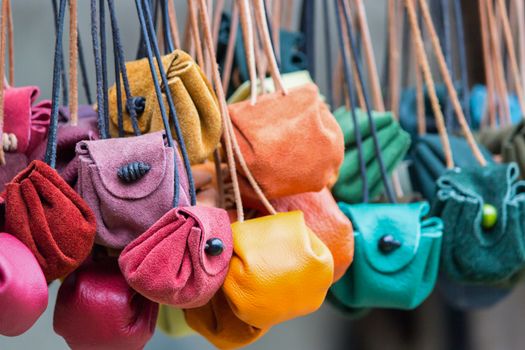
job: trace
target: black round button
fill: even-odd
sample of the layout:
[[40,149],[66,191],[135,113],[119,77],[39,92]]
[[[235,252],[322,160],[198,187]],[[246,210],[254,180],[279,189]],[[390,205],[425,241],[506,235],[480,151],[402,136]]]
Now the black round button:
[[217,256],[221,254],[224,250],[224,243],[218,238],[212,238],[206,241],[205,250],[206,254],[210,255],[211,256]]
[[390,253],[399,248],[402,244],[400,241],[396,240],[394,236],[390,234],[386,234],[379,239],[378,246],[379,250],[383,253],[386,254]]

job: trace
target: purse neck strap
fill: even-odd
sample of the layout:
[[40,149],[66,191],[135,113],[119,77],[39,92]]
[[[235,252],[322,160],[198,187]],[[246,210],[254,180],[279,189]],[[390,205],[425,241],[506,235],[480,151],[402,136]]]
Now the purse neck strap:
[[[9,30],[8,29],[11,15],[10,10],[10,0],[2,0],[1,4],[0,35],[0,76],[4,77],[4,81],[0,86],[0,166],[6,165],[3,143],[4,111],[4,91],[6,86],[5,75],[5,65],[6,43],[7,38]],[[11,51],[9,55],[11,57],[13,49],[11,48],[12,43],[10,39],[10,47],[9,51]],[[10,72],[10,84],[12,84],[13,77]],[[10,70],[12,66],[10,62]]]
[[463,101],[463,105],[465,109],[465,116],[468,124],[471,125],[470,93],[468,78],[468,72],[467,59],[465,45],[466,45],[463,24],[463,15],[462,6],[460,1],[452,1],[453,5],[453,12],[455,23],[455,33],[456,35],[459,64],[461,85],[463,94],[462,95]]
[[[224,128],[224,137],[229,168],[234,190],[235,201],[237,208],[237,215],[239,223],[244,221],[244,215],[238,180],[236,170],[235,155],[250,184],[261,201],[270,214],[275,214],[276,212],[253,176],[245,161],[237,141],[232,122],[230,118],[224,92],[222,88],[219,70],[215,55],[208,15],[206,8],[206,0],[199,0],[199,14],[203,27],[203,33],[205,46],[211,59],[211,68],[213,82],[218,99]],[[196,6],[192,0],[188,0],[188,6]],[[245,0],[238,0],[239,9],[241,6],[240,1],[247,1]],[[262,6],[259,2],[258,6]]]
[[[464,134],[468,144],[478,162],[484,167],[487,163],[478,146],[467,123],[458,98],[457,93],[452,83],[435,29],[425,0],[419,0],[419,2],[424,22],[430,35],[432,46],[437,58],[439,69],[443,78],[459,124]],[[445,150],[446,161],[449,168],[453,167],[453,161],[443,116],[439,104],[435,90],[433,80],[425,50],[423,44],[414,6],[414,0],[405,0],[405,4],[408,12],[409,20],[414,36],[416,48],[427,86],[431,95],[432,104],[442,143]]]
[[[346,80],[352,108],[350,110],[354,124],[354,130],[358,130],[357,118],[355,112],[356,101],[351,92],[353,88],[350,62],[345,45],[345,33],[348,40],[350,51],[352,55],[358,83],[361,87],[365,104],[366,112],[377,159],[379,166],[382,179],[388,199],[393,203],[397,201],[388,178],[388,174],[382,156],[377,133],[376,126],[371,113],[372,109],[367,92],[366,92],[363,74],[361,64],[358,57],[356,46],[356,42],[352,27],[348,4],[342,0],[335,0],[336,3],[337,17],[339,32],[340,45],[343,55],[343,61]],[[363,197],[364,201],[369,199],[368,188],[366,177],[366,166],[364,162],[363,152],[360,132],[356,132],[356,140],[360,161],[360,169],[363,182]],[[343,21],[346,25],[343,29]]]
[[239,7],[237,1],[232,1],[232,5],[230,27],[228,36],[228,40],[224,62],[223,72],[222,77],[222,87],[224,91],[228,91],[229,87],[235,53],[235,48],[239,23]]
[[[150,9],[145,0],[135,0],[138,16],[147,54],[148,61],[163,122],[168,140],[168,144],[174,148],[168,116],[164,102],[164,96],[165,96],[168,103],[169,113],[171,117],[179,144],[179,148],[182,156],[189,183],[189,193],[192,206],[196,205],[196,197],[194,180],[192,174],[190,162],[181,128],[179,122],[172,95],[169,91],[169,84],[160,53]],[[177,206],[179,201],[179,191],[177,167],[175,162],[175,185],[174,206]],[[155,68],[158,68],[162,84],[168,92],[163,94]],[[155,67],[154,57],[156,62],[157,67]]]

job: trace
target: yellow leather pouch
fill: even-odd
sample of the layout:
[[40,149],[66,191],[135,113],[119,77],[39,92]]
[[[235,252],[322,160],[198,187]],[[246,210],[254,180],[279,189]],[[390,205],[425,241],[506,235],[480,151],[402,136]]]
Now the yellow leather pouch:
[[[199,163],[205,160],[217,146],[221,138],[222,124],[217,99],[211,85],[200,68],[187,53],[181,50],[177,50],[162,57],[163,66],[167,74],[169,92],[172,96],[191,164]],[[141,133],[146,133],[164,130],[163,124],[147,58],[126,63],[126,66],[132,97],[143,97],[145,101],[144,111],[138,114],[138,123]],[[118,121],[116,88],[114,84],[109,90],[109,104],[110,132],[113,137],[118,136]],[[126,135],[133,135],[134,130],[128,113],[125,107],[125,94],[122,92],[123,118],[123,128]],[[162,87],[164,95],[168,89]],[[174,128],[172,123],[172,131],[175,136]],[[163,103],[167,104],[166,96]]]
[[234,253],[230,263],[230,269],[223,286],[224,291],[229,304],[236,316],[244,322],[261,329],[265,329],[282,322],[314,312],[320,307],[333,280],[334,272],[333,258],[328,248],[306,225],[303,213],[300,210],[257,218],[232,224],[234,243]]
[[169,306],[165,305],[160,305],[159,312],[157,320],[157,327],[165,334],[171,337],[176,338],[180,338],[189,336],[197,334],[186,322],[183,310]]

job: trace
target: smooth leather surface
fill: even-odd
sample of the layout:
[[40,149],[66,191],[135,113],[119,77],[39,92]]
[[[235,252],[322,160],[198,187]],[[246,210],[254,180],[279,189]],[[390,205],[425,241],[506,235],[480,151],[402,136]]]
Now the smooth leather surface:
[[[188,180],[178,152],[170,147],[165,146],[162,131],[135,137],[106,139],[93,141],[83,141],[77,144],[77,151],[80,161],[80,168],[78,186],[78,191],[94,211],[97,218],[97,244],[116,249],[122,249],[133,240],[144,232],[173,207],[174,189],[174,157],[176,157],[177,171],[179,178],[179,205],[189,205]],[[131,183],[122,181],[117,174],[120,167],[133,162],[144,162],[152,168],[141,178]]]
[[[172,53],[162,57],[162,63],[167,75],[169,91],[172,97],[189,157],[192,164],[199,163],[208,158],[218,145],[222,132],[222,122],[217,99],[212,87],[201,68],[193,60],[190,55],[181,50],[176,50]],[[137,117],[140,130],[143,134],[158,131],[165,129],[163,123],[149,65],[147,59],[125,63],[127,71],[132,95],[146,98],[146,104],[144,112]],[[110,132],[113,137],[118,137],[118,123],[116,85],[109,89],[109,104]],[[127,135],[134,135],[130,115],[124,111],[124,130]],[[125,97],[123,93],[123,106],[125,106]],[[172,124],[172,135],[176,135]],[[164,102],[167,107],[167,100],[164,96]],[[163,95],[167,90],[163,86]]]
[[[344,134],[345,142],[345,157],[340,169],[339,176],[332,190],[336,199],[348,203],[358,203],[362,201],[362,191],[363,183],[360,170],[359,157],[355,135],[355,128],[351,114],[345,107],[341,107],[333,113]],[[403,159],[410,146],[410,137],[400,126],[391,112],[381,112],[373,111],[372,116],[375,124],[382,157],[386,171],[390,174]],[[370,198],[373,199],[380,195],[384,188],[379,165],[368,119],[367,113],[360,109],[355,109],[358,125],[362,141],[362,152],[366,167],[366,175],[368,182],[368,190]]]
[[[433,207],[433,214],[441,216],[445,225],[442,258],[442,270],[452,280],[463,283],[492,284],[508,280],[525,268],[525,245],[522,224],[525,213],[525,182],[517,180],[520,171],[515,163],[508,164],[491,164],[485,167],[474,166],[450,170],[440,177],[437,183],[438,190]],[[482,206],[488,203],[497,209],[497,221],[491,229],[483,229],[482,224]]]
[[227,300],[235,315],[244,322],[259,329],[266,329],[276,324],[314,312],[320,307],[333,280],[333,258],[328,248],[306,225],[303,213],[298,210],[254,219],[242,222],[236,222],[232,224],[234,243],[234,253],[230,265],[230,269],[223,286]]
[[[330,291],[340,302],[348,307],[355,308],[371,307],[413,309],[423,302],[434,288],[438,272],[443,224],[439,218],[424,218],[428,213],[429,207],[426,202],[405,204],[363,204],[351,205],[344,203],[339,203],[341,209],[352,221],[355,231],[355,252],[354,261],[343,278],[333,285]],[[379,249],[379,241],[383,235],[390,235],[402,245],[398,248],[386,254]]]
[[[126,247],[119,258],[119,264],[124,275],[131,287],[149,299],[160,303],[182,308],[192,308],[201,306],[207,303],[221,286],[226,276],[233,249],[232,233],[227,212],[222,209],[199,206],[174,208],[167,213],[149,229]],[[214,237],[221,240],[224,246],[222,253],[215,256],[207,254],[205,250],[206,242]]]
[[47,307],[48,301],[48,290],[46,281],[43,273],[36,259],[29,249],[21,242],[13,236],[6,233],[0,233],[0,335],[7,336],[18,336],[30,329]]
[[185,319],[184,312],[182,309],[176,308],[166,305],[160,305],[159,310],[157,321],[157,327],[166,335],[173,338],[182,338],[198,334],[193,330],[188,324]]
[[184,310],[185,316],[188,325],[204,337],[211,343],[218,348],[222,350],[227,350],[240,348],[248,345],[260,339],[269,329],[260,329],[244,322],[238,318],[232,310],[222,290],[219,290],[209,303],[199,308]]
[[158,304],[150,301],[140,295],[129,287],[120,272],[116,259],[105,257],[98,261],[89,261],[67,277],[59,289],[54,315],[53,326],[56,333],[63,337],[73,350],[138,350],[143,349],[145,345],[153,335],[158,313]]
[[93,246],[96,228],[96,222],[95,215],[84,200],[60,177],[56,171],[43,162],[34,160],[8,184],[2,196],[5,200],[5,230],[20,240],[32,251],[40,265],[48,282],[66,275],[76,269],[88,256]]
[[352,225],[349,219],[342,213],[327,187],[326,188],[319,192],[310,192],[276,199],[271,201],[275,209],[279,212],[284,212],[296,210],[300,210],[304,213],[305,221],[307,225],[323,242],[329,249],[332,254],[334,261],[334,282],[340,279],[344,274],[350,265],[353,259],[354,249],[354,237]]
[[[337,176],[344,154],[343,133],[327,107],[320,99],[317,86],[312,83],[288,90],[287,96],[279,92],[260,96],[254,106],[248,100],[230,105],[229,110],[240,147],[249,168],[265,194],[270,199],[306,192],[319,191],[332,182]],[[257,197],[242,173],[239,180],[245,200],[256,201]]]

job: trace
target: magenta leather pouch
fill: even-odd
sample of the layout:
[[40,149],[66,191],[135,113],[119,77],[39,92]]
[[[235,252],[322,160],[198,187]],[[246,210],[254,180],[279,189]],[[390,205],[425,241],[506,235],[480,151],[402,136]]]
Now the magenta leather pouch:
[[45,100],[33,105],[40,94],[39,88],[35,86],[26,86],[24,87],[10,87],[4,90],[4,132],[15,134],[17,138],[17,148],[16,152],[29,154],[45,140],[47,135],[50,122],[51,104],[51,100]]
[[166,213],[159,221],[125,248],[119,259],[119,264],[126,279],[131,287],[149,299],[164,304],[181,308],[193,308],[205,305],[222,285],[226,275],[233,250],[232,235],[228,214],[225,210],[216,208],[197,206],[175,208]]
[[[80,105],[78,112],[78,125],[74,126],[67,124],[69,121],[69,112],[67,108],[63,107],[59,108],[59,125],[57,133],[57,155],[56,170],[65,181],[70,185],[74,187],[77,181],[78,175],[79,162],[75,152],[76,144],[81,141],[95,140],[98,139],[97,122],[97,117],[96,113],[90,105]],[[29,156],[29,161],[34,160],[44,160],[46,147],[46,142],[41,142]]]
[[[174,189],[174,149],[166,146],[162,131],[135,137],[107,139],[94,141],[82,141],[77,144],[80,166],[77,190],[93,210],[97,218],[97,230],[96,243],[113,249],[122,249],[133,240],[144,232],[173,207]],[[180,184],[180,205],[188,205],[188,181],[177,153]]]
[[36,259],[29,249],[20,241],[13,236],[6,233],[0,233],[0,335],[9,336],[17,336],[29,330],[46,309],[48,302],[48,289],[45,277]]
[[54,313],[53,326],[56,333],[63,337],[72,350],[139,350],[143,348],[153,335],[158,313],[158,304],[148,300],[130,288],[121,274],[116,259],[106,257],[96,261],[88,261],[65,279],[59,290]]
[[26,155],[22,153],[5,153],[6,165],[4,166],[0,166],[0,192],[3,192],[7,183],[11,181],[19,172],[26,168],[29,163]]

